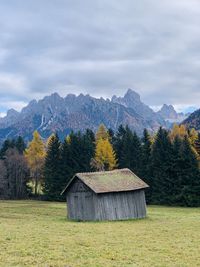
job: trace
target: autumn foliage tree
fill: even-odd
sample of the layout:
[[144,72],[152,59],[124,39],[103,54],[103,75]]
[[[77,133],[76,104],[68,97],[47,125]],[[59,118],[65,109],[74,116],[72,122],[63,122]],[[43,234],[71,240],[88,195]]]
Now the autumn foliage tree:
[[173,142],[174,141],[176,137],[178,137],[183,140],[186,137],[184,136],[188,136],[188,132],[185,126],[183,125],[174,124],[172,130],[171,130],[169,135],[170,139]]
[[95,145],[96,143],[95,153],[95,157],[92,159],[91,164],[92,167],[99,171],[112,170],[117,166],[117,162],[115,153],[111,144],[109,140],[109,135],[107,130],[103,124],[101,124],[96,134],[96,138]]
[[45,150],[45,146],[41,138],[41,137],[37,131],[36,130],[33,134],[33,138],[32,140],[25,151],[25,156],[27,160],[29,168],[30,168],[31,176],[34,186],[34,194],[37,195],[38,193],[39,186],[41,183],[43,175],[43,170],[45,155],[46,154]]

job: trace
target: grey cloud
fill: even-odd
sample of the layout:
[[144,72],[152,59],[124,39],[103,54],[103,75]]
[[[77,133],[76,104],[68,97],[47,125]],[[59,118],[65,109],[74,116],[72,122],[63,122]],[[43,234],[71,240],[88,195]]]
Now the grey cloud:
[[[200,22],[200,4],[198,0],[166,0],[162,1],[156,0],[127,0],[121,1],[112,0],[108,1],[76,0],[0,0],[0,25],[1,29],[0,40],[0,99],[7,99],[7,105],[18,102],[23,103],[35,98],[39,98],[56,90],[63,95],[71,92],[76,93],[89,93],[96,96],[110,97],[114,94],[122,95],[128,87],[132,88],[139,92],[146,103],[153,106],[158,106],[165,102],[180,105],[198,105],[199,94],[200,48],[199,26]],[[0,111],[5,109],[5,102],[3,108],[0,102]]]

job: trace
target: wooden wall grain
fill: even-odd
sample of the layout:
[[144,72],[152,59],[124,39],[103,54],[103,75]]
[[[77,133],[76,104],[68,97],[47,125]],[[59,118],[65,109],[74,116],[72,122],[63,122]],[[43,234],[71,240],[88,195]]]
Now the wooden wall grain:
[[94,200],[95,210],[95,219],[98,220],[118,220],[125,219],[138,218],[142,218],[146,217],[146,204],[144,190],[140,190],[136,191],[125,192],[115,193],[99,194],[95,196],[94,195],[95,202]]
[[145,195],[144,190],[139,190],[127,192],[106,193],[102,194],[96,194],[88,187],[82,182],[78,179],[75,179],[70,188],[67,194],[68,216],[69,219],[80,220],[86,221],[87,220],[118,220],[136,218],[144,218],[146,215],[146,206]]

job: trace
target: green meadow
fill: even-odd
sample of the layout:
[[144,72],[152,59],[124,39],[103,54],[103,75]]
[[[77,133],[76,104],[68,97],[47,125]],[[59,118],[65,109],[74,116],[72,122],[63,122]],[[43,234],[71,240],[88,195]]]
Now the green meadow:
[[106,267],[124,267],[128,266],[153,267],[163,267],[167,266],[172,267],[191,267],[200,266],[200,208],[183,208],[152,206],[148,206],[148,217],[145,219],[137,220],[106,222],[75,222],[66,220],[66,207],[65,203],[30,201],[0,201],[0,266],[4,267],[15,266],[38,266],[51,267],[55,266],[72,267],[84,266],[89,267],[101,266]]

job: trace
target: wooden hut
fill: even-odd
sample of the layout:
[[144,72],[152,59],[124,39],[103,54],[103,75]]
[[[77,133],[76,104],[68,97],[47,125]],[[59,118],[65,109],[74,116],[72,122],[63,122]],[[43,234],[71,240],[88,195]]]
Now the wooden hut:
[[66,194],[68,214],[69,219],[85,221],[86,220],[96,221],[97,220],[117,220],[135,218],[144,218],[146,215],[146,205],[144,189],[149,186],[128,169],[119,169],[117,170],[101,172],[78,173],[72,178],[63,191],[62,194]]

